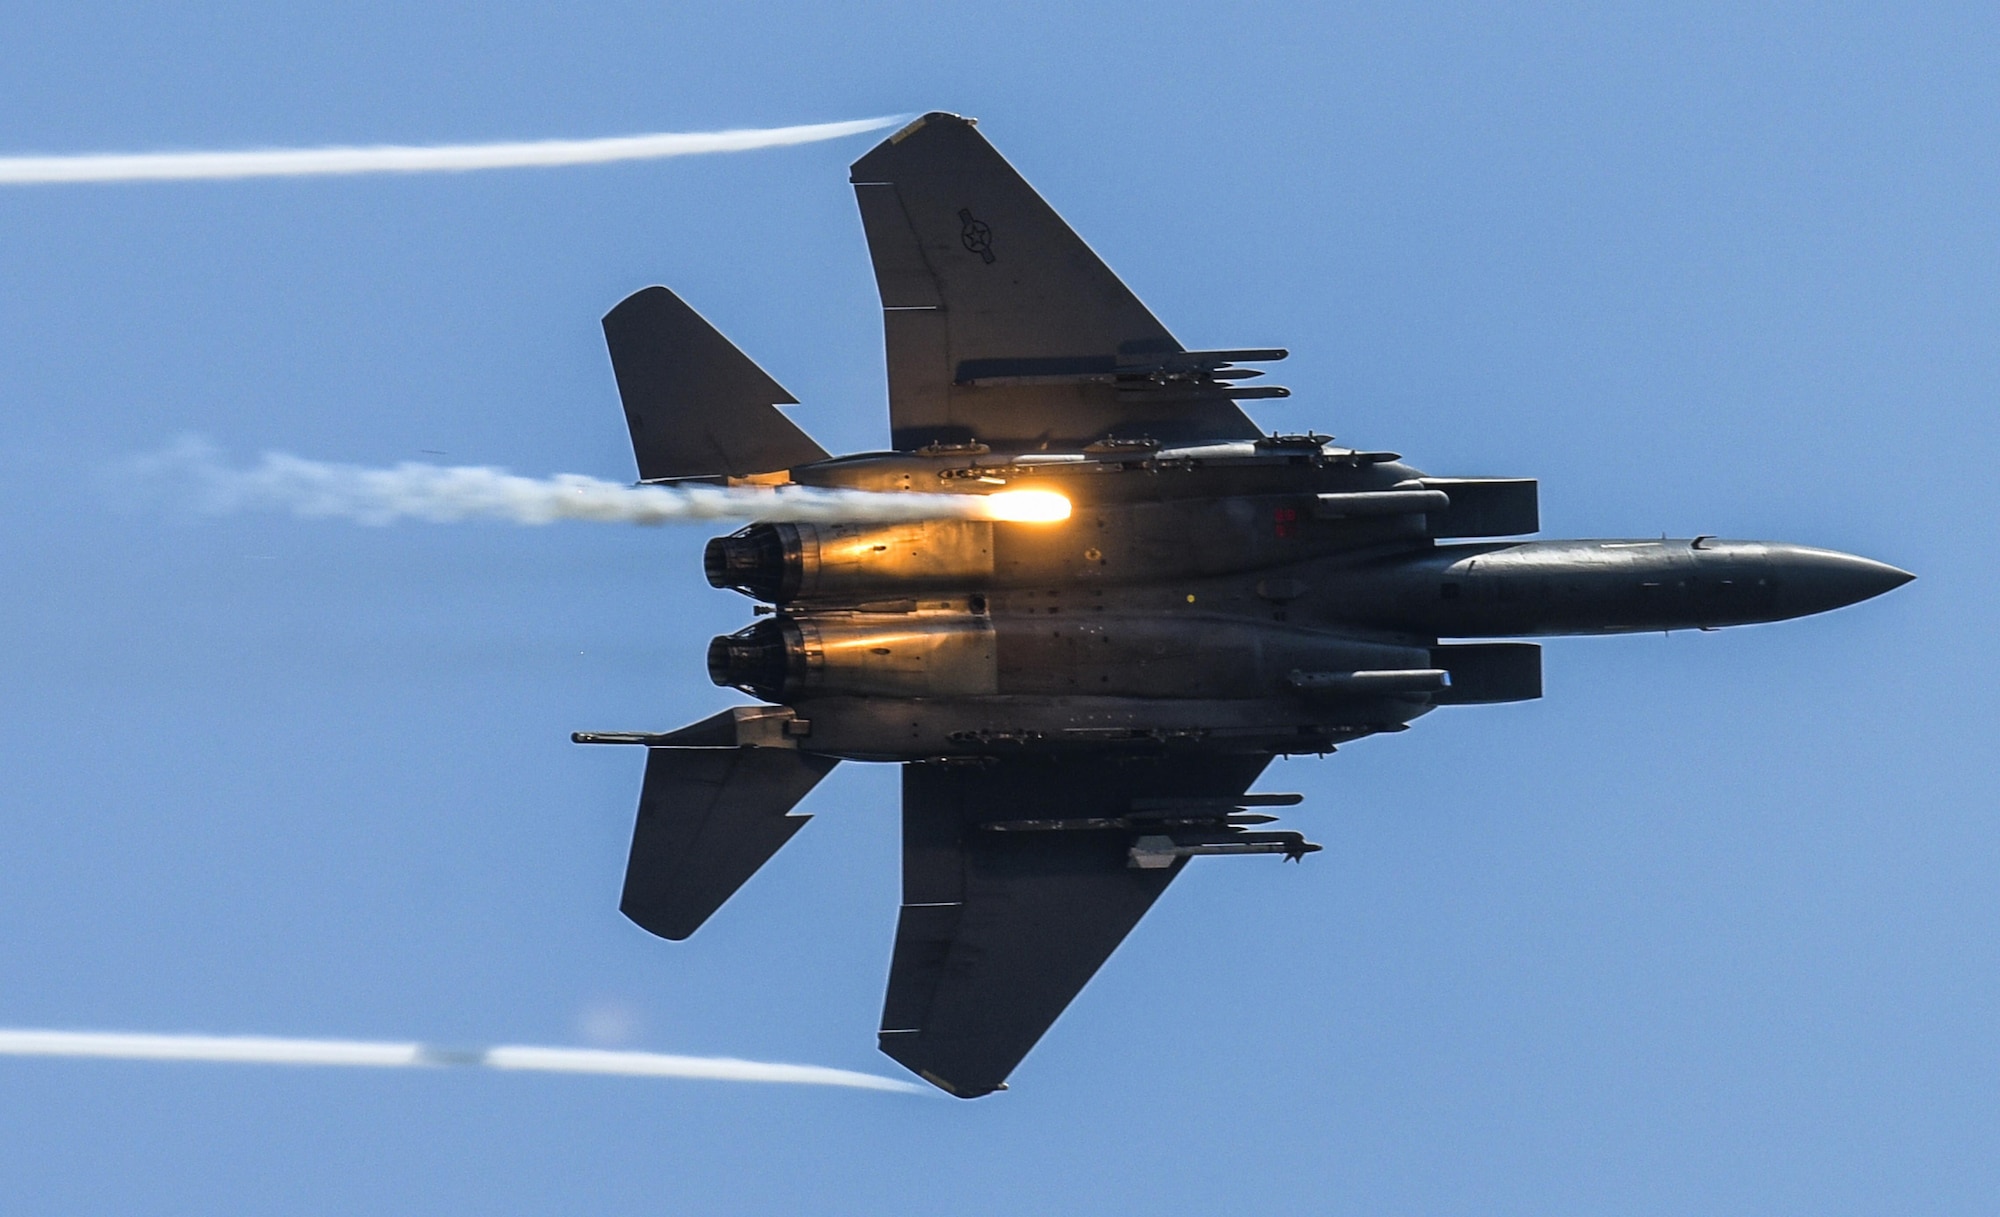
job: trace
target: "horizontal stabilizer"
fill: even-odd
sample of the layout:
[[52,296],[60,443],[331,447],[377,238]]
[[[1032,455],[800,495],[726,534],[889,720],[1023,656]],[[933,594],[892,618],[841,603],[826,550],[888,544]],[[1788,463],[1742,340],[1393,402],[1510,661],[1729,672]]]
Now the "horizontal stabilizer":
[[658,747],[650,748],[620,910],[643,929],[671,940],[687,939],[811,818],[787,814],[835,765],[838,760],[782,748],[734,747]]
[[737,747],[796,748],[798,737],[809,727],[809,723],[799,720],[794,709],[784,706],[737,706],[685,727],[669,732],[573,732],[571,738],[574,743],[640,745],[656,748],[733,748]]
[[829,454],[775,407],[797,400],[671,291],[655,285],[631,295],[603,318],[603,325],[642,481],[699,477],[746,476],[784,470],[827,458]]

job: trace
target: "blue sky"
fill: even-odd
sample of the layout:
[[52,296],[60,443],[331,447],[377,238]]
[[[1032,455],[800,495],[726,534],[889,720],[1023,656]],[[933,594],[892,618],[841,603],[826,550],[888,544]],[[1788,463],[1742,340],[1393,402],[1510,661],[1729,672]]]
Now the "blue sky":
[[[1435,713],[1406,734],[1271,768],[1262,787],[1308,794],[1298,819],[1328,850],[1300,865],[1198,861],[1014,1077],[1014,1090],[983,1102],[709,1083],[0,1060],[0,1193],[22,1213],[765,1212],[1855,1213],[1988,1211],[2000,1181],[1994,573],[2000,22],[1989,5],[1545,7],[1127,5],[393,6],[82,6],[17,2],[0,10],[0,153],[516,139],[803,123],[939,108],[967,112],[1186,342],[1201,347],[1288,345],[1292,400],[1253,411],[1265,424],[1400,451],[1431,473],[1539,476],[1547,535],[1745,535],[1849,549],[1920,573],[1895,595],[1823,618],[1733,632],[1552,642],[1542,702]],[[596,318],[634,287],[670,283],[803,400],[793,415],[833,450],[879,447],[886,435],[879,319],[844,166],[869,140],[647,164],[429,177],[9,189],[0,204],[0,1025],[628,1045],[889,1071],[872,1046],[898,890],[894,771],[845,765],[809,799],[815,823],[690,943],[652,940],[615,911],[640,757],[566,742],[572,728],[667,729],[731,703],[701,672],[706,637],[749,621],[748,602],[702,583],[699,528],[363,526],[266,516],[204,520],[122,493],[118,462],[197,433],[244,459],[268,449],[365,464],[424,458],[626,478],[633,467]]]

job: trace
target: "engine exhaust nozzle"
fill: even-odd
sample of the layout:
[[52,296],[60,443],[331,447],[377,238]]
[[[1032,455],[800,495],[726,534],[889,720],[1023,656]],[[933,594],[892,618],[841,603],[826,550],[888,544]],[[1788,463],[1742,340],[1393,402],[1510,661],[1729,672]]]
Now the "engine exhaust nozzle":
[[804,660],[797,626],[778,618],[766,618],[734,633],[712,638],[707,651],[707,667],[710,678],[715,685],[737,688],[769,701],[783,701],[792,682],[793,657]]
[[796,550],[796,544],[788,545],[782,526],[758,522],[725,537],[714,538],[707,543],[703,557],[704,573],[711,586],[739,591],[768,603],[781,603],[797,593],[800,577],[800,565],[796,560],[788,561],[788,550]]

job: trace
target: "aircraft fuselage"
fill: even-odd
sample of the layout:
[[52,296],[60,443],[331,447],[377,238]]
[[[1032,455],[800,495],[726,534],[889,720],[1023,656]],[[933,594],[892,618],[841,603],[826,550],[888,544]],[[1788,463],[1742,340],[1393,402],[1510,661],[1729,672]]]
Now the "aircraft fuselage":
[[[1911,577],[1896,568],[1828,550],[1711,538],[1543,541],[1532,479],[1429,477],[1391,453],[1338,448],[1319,435],[1268,435],[1240,406],[1290,397],[1248,365],[1286,358],[1281,347],[1190,349],[1174,336],[962,116],[933,111],[879,144],[850,168],[882,307],[891,451],[834,458],[777,407],[796,399],[669,289],[646,287],[612,309],[603,324],[642,482],[719,482],[879,492],[844,501],[878,522],[760,522],[707,545],[707,579],[760,601],[757,621],[709,644],[710,677],[761,699],[670,732],[580,732],[578,742],[645,745],[647,758],[620,908],[637,924],[668,939],[686,939],[802,827],[801,802],[841,759],[902,762],[902,890],[878,1042],[884,1052],[940,1089],[967,1099],[995,1091],[1192,857],[1308,854],[1320,849],[1266,809],[1299,805],[1301,795],[1250,790],[1275,754],[1322,753],[1447,705],[1521,701],[1542,695],[1541,649],[1527,637],[1723,627],[1813,614],[1885,592]],[[992,496],[981,504],[936,501],[938,495]]]
[[845,525],[759,524],[709,543],[708,578],[773,605],[764,619],[710,644],[710,677],[791,709],[793,746],[852,759],[905,760],[1087,748],[1199,747],[1221,751],[1326,752],[1341,742],[1401,726],[1438,705],[1522,700],[1540,695],[1539,649],[1529,644],[1466,644],[1439,641],[1726,627],[1805,615],[1865,599],[1906,581],[1905,572],[1863,558],[1800,546],[1710,538],[1546,541],[1448,539],[1531,533],[1538,525],[1533,481],[1429,478],[1392,455],[1335,448],[1318,436],[1187,448],[997,456],[962,448],[841,458],[792,470],[799,484],[895,492],[1055,491],[1072,505],[1067,520],[1017,523],[962,519]]

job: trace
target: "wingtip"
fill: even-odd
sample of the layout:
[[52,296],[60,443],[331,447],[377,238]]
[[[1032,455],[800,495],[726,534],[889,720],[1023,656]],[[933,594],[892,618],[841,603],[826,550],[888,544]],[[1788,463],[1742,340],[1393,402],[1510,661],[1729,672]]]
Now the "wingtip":
[[967,1100],[975,1099],[1007,1089],[1007,1085],[1004,1081],[985,1089],[962,1088],[946,1080],[929,1070],[920,1070],[919,1076],[939,1089],[956,1098]]

